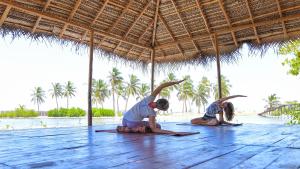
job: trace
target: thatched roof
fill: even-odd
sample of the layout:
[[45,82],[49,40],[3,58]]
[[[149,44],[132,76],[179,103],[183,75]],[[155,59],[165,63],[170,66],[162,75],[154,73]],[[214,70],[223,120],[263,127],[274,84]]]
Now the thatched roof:
[[[49,38],[73,42],[77,45],[90,45],[91,30],[95,31],[94,36],[95,47],[107,52],[113,56],[118,56],[127,60],[133,60],[147,63],[151,61],[151,52],[155,48],[155,63],[169,63],[191,61],[205,63],[214,58],[216,46],[214,42],[215,37],[221,56],[221,60],[231,59],[236,56],[236,52],[244,42],[258,48],[296,38],[300,32],[300,0],[38,0],[0,0],[0,32],[3,36],[8,32],[18,34],[26,34],[36,38]],[[154,34],[155,36],[154,42],[151,41]]]

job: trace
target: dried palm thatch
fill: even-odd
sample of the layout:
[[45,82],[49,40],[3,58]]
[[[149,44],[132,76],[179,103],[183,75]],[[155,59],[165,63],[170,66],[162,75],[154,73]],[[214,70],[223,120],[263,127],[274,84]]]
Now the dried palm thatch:
[[263,52],[267,46],[276,45],[289,40],[297,38],[300,32],[300,0],[183,0],[0,0],[0,32],[4,37],[7,33],[11,33],[15,36],[25,35],[36,40],[43,39],[55,40],[63,43],[70,42],[76,46],[88,46],[90,42],[91,31],[94,32],[95,49],[105,52],[106,56],[145,63],[151,62],[151,54],[154,50],[154,61],[162,65],[171,65],[175,63],[195,63],[204,65],[215,59],[216,47],[220,50],[221,61],[229,62],[235,61],[239,55],[238,49],[245,43],[249,44],[251,48]]

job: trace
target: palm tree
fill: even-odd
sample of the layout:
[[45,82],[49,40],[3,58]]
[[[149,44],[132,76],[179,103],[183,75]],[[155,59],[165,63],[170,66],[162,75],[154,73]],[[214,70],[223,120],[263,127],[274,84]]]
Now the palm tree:
[[119,112],[120,111],[119,106],[119,100],[120,96],[124,99],[126,98],[125,93],[125,88],[123,82],[122,80],[121,82],[117,84],[116,89],[117,98],[116,101],[116,109],[117,107],[116,112]]
[[[229,96],[230,92],[230,88],[232,87],[229,83],[229,82],[228,78],[227,80],[225,76],[221,75],[221,91],[222,97],[226,97]],[[213,87],[213,89],[215,100],[218,100],[219,99],[218,84],[215,84]]]
[[275,95],[277,94],[271,94],[267,99],[263,99],[267,102],[267,105],[265,107],[269,109],[273,109],[272,108],[279,105],[280,103],[279,99],[281,99],[277,96]]
[[58,97],[61,97],[63,95],[62,86],[60,83],[52,83],[52,89],[50,89],[51,95],[53,99],[55,97],[57,109],[58,109]]
[[144,98],[149,95],[150,91],[150,89],[149,85],[145,84],[147,83],[142,83],[140,88],[139,88],[136,100],[140,100]]
[[125,89],[125,92],[127,96],[125,107],[125,111],[127,110],[127,106],[128,102],[130,96],[133,95],[133,96],[137,94],[138,94],[139,86],[140,85],[139,81],[140,81],[137,77],[136,75],[131,74],[129,77],[129,83],[128,81],[127,85]]
[[73,83],[70,81],[68,81],[64,89],[63,95],[67,98],[67,107],[68,109],[69,102],[69,98],[72,98],[72,96],[75,96],[76,90],[76,88],[75,88]]
[[197,106],[198,108],[198,113],[200,113],[200,108],[202,105],[205,109],[206,104],[208,103],[208,99],[210,95],[210,90],[211,86],[210,82],[207,77],[203,77],[201,81],[200,81],[198,86],[197,87],[197,88],[194,93],[193,100]]
[[115,96],[116,86],[120,83],[122,82],[123,78],[121,77],[121,73],[118,69],[114,67],[112,70],[112,72],[110,72],[108,77],[111,84],[112,91],[113,101],[113,111],[114,109],[115,115],[116,118],[117,116],[117,112],[115,112],[116,110],[115,107]]
[[187,79],[179,85],[178,92],[177,96],[179,100],[183,101],[183,112],[187,112],[187,103],[186,103],[188,99],[193,97],[193,83],[190,77],[191,76],[186,76],[182,79]]
[[39,105],[42,103],[44,103],[44,98],[46,97],[45,92],[41,87],[35,87],[32,94],[31,93],[32,99],[30,100],[34,102],[34,104],[37,104],[38,110],[39,113]]
[[108,98],[110,93],[109,92],[107,84],[102,80],[101,79],[97,80],[93,79],[93,84],[92,82],[93,91],[92,89],[93,95],[93,100],[96,104],[96,106],[98,102],[101,106],[103,109],[103,104],[106,98]]

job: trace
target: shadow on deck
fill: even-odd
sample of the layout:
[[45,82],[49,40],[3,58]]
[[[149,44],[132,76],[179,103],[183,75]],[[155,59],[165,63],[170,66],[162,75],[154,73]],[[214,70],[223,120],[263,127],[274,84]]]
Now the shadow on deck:
[[230,168],[293,168],[300,169],[300,126],[272,125],[264,125],[244,124],[243,126],[235,127],[224,126],[216,127],[191,126],[177,125],[174,123],[165,123],[162,128],[180,131],[199,131],[200,134],[182,137],[159,135],[119,134],[113,133],[95,133],[94,130],[114,128],[114,126],[109,125],[89,127],[38,129],[10,131],[4,131],[0,132],[0,169],[13,168],[98,168],[139,168],[137,169],[154,168],[219,168],[223,169]]

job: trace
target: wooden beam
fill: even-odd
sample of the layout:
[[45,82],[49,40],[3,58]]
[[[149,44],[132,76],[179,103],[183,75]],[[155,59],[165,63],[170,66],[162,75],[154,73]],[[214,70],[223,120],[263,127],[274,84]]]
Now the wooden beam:
[[154,20],[151,20],[153,21],[149,23],[147,27],[139,38],[138,41],[139,43],[149,28],[154,24]]
[[11,8],[11,7],[12,6],[8,5],[7,6],[1,17],[0,22],[0,28],[6,19],[8,15]]
[[[167,30],[169,34],[173,40],[174,42],[176,40],[173,35],[165,20],[164,20],[160,14],[160,12],[158,15],[160,20],[161,20],[164,26]],[[181,54],[182,57],[184,57],[183,51],[182,50],[178,43],[176,45]]]
[[[106,0],[99,11],[97,12],[96,17],[95,17],[90,25],[91,28],[93,25],[94,25],[96,21],[103,11],[105,7],[109,1],[110,0]],[[85,31],[82,37],[80,42],[82,43],[85,38],[86,38],[87,32],[88,31]],[[102,41],[98,44],[100,45]]]
[[[42,18],[41,16],[38,16],[38,18],[31,32],[34,33],[39,23]],[[47,0],[46,4],[44,6],[42,11],[45,12],[48,7],[50,4],[52,0]]]
[[97,12],[96,16],[93,20],[91,24],[91,28],[93,26],[99,17],[102,13],[109,1],[110,0],[105,0],[104,4],[102,6],[98,12]]
[[[183,21],[181,16],[178,10],[174,1],[175,0],[171,0],[171,1],[173,5],[180,20],[185,30],[190,38],[192,37],[186,26]],[[192,39],[192,42],[196,50],[199,51],[199,48],[198,47]]]
[[89,70],[88,87],[88,126],[92,126],[92,82],[93,66],[93,59],[94,43],[94,31],[91,31],[90,40],[90,49],[89,66]]
[[202,8],[202,6],[199,1],[200,0],[196,0],[196,2],[197,6],[200,11],[200,15],[201,15],[203,20],[208,33],[210,34],[210,36],[209,36],[211,40],[212,45],[214,45],[214,40],[212,38],[211,34],[212,36],[212,34],[207,20]]
[[133,23],[130,27],[125,34],[124,38],[125,37],[126,38],[130,32],[137,22],[142,16],[145,11],[146,11],[150,4],[151,4],[152,0],[149,0],[149,1],[143,9],[142,11],[136,19],[135,19]]
[[[278,11],[281,18],[282,16],[282,12],[281,7],[279,1],[280,0],[276,0],[277,5],[278,9]],[[284,21],[282,21],[282,26],[284,33],[284,37],[287,38],[288,37],[287,32]]]
[[252,14],[248,0],[245,0],[247,9],[250,16],[251,21],[253,25],[254,32],[257,39],[257,42],[260,43],[260,41],[257,31],[256,27],[254,26],[254,22]]
[[154,67],[155,61],[154,63],[155,57],[155,48],[154,50],[155,45],[155,41],[156,33],[157,25],[159,10],[160,0],[157,0],[156,3],[156,8],[153,28],[152,43],[151,61],[151,94],[154,90],[154,72],[155,72]]
[[[191,38],[194,40],[196,40],[210,38],[210,36],[216,33],[218,33],[218,35],[230,33],[232,31],[236,32],[241,30],[250,28],[254,25],[255,27],[269,25],[279,23],[283,21],[298,19],[300,18],[300,14],[291,14],[293,15],[285,16],[284,16],[280,18],[267,20],[268,21],[260,21],[253,24],[244,24],[236,26],[232,26],[231,28],[227,28],[221,29],[216,32],[211,32],[210,34],[206,35],[199,35]],[[178,39],[174,42],[171,42],[167,44],[163,44],[159,46],[155,47],[158,48],[163,48],[163,47],[176,45],[176,43],[182,43],[191,41],[191,39],[189,38],[180,38],[182,39]]]
[[[229,27],[232,27],[230,21],[230,20],[225,9],[224,4],[223,6],[224,1],[223,0],[219,0],[219,6],[220,6],[222,11],[224,15],[226,20]],[[232,37],[236,46],[238,46],[238,43],[236,39],[235,35],[233,31],[231,31]]]
[[[131,3],[131,0],[129,0],[129,1],[125,8],[123,9],[121,14],[113,24],[107,31],[107,33],[110,33],[113,29],[119,22],[127,10],[128,10]],[[100,46],[105,39],[105,37],[100,41],[99,46]],[[116,46],[119,46],[120,42],[119,44]],[[116,47],[114,50],[115,52]]]
[[[32,15],[40,16],[47,19],[58,22],[66,24],[66,23],[75,27],[85,30],[90,30],[92,29],[88,26],[77,22],[70,21],[58,16],[42,12],[41,11],[26,7],[14,1],[8,0],[1,0],[0,3],[0,4],[5,5],[11,5],[13,9],[14,8],[17,9]],[[127,41],[123,38],[118,37],[98,30],[94,30],[94,33],[117,41],[121,41],[121,42],[136,46],[137,47],[145,49],[152,50],[150,47],[139,44],[138,44],[134,42]]]
[[[75,5],[70,14],[68,18],[68,20],[72,20],[74,15],[75,15],[76,12],[80,5],[81,1],[82,0],[77,0]],[[68,26],[68,24],[64,24],[64,25],[61,32],[60,33],[59,37],[62,38],[63,35]]]

